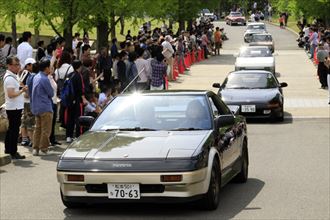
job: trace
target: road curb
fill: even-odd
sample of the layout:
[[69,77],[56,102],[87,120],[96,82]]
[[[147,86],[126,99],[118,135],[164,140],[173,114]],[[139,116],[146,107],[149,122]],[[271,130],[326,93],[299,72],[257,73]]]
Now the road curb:
[[0,155],[0,166],[3,166],[8,164],[11,163],[11,157],[9,155],[1,154]]

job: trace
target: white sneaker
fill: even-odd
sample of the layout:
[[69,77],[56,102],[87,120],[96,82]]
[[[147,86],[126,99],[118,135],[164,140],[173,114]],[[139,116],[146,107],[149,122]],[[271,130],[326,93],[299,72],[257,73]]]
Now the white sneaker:
[[49,152],[40,150],[39,155],[40,156],[45,156],[49,154],[47,153]]
[[39,154],[39,150],[37,149],[33,149],[32,153],[34,157],[35,156],[38,156]]
[[72,143],[73,139],[71,137],[67,137],[66,139],[66,143]]

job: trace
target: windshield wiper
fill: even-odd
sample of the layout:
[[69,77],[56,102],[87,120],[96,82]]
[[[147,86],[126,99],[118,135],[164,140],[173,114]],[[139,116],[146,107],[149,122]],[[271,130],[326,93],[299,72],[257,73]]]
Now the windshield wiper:
[[180,131],[195,130],[204,130],[200,128],[195,128],[191,127],[189,128],[179,128],[169,130],[171,131]]
[[156,129],[141,127],[134,127],[130,128],[118,128],[119,131],[155,131]]
[[227,89],[253,89],[250,87],[230,87]]

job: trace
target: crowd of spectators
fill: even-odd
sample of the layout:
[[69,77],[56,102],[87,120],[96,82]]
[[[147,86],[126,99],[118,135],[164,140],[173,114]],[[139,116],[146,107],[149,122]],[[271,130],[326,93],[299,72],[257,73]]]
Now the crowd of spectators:
[[[43,41],[39,41],[34,52],[31,43],[32,33],[24,32],[16,51],[11,38],[0,35],[0,80],[4,83],[5,105],[9,126],[6,134],[5,151],[15,159],[24,159],[25,157],[17,152],[17,141],[19,134],[21,138],[21,145],[33,147],[33,155],[47,155],[50,145],[62,144],[56,140],[55,126],[57,121],[66,129],[66,142],[70,143],[84,132],[78,122],[79,116],[86,115],[96,117],[109,102],[120,93],[129,91],[146,90],[165,90],[165,80],[173,81],[173,61],[182,62],[186,53],[193,53],[197,56],[197,50],[204,50],[205,58],[212,54],[220,54],[223,38],[226,37],[221,28],[214,29],[212,22],[206,20],[193,23],[189,30],[175,33],[164,23],[161,27],[151,30],[150,23],[146,23],[136,35],[132,36],[129,29],[124,41],[118,42],[116,38],[112,39],[110,47],[103,47],[95,54],[91,54],[91,47],[86,33],[81,40],[79,32],[74,35],[71,47],[65,46],[65,39],[61,37],[55,37],[47,47]],[[71,90],[73,95],[71,99],[67,98]]]

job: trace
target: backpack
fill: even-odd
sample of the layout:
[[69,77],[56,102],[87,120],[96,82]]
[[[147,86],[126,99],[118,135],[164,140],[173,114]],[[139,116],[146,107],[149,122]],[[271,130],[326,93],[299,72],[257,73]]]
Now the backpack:
[[68,74],[69,68],[70,70],[71,65],[70,65],[67,70],[63,79],[61,79],[59,74],[59,70],[57,68],[57,73],[58,77],[56,78],[58,78],[57,83],[57,96],[59,97],[61,96],[61,92],[63,88],[64,84],[64,83],[66,80]]
[[61,91],[60,97],[61,99],[61,104],[65,107],[69,107],[73,105],[74,104],[75,94],[74,88],[73,84],[72,79],[75,73],[73,72],[67,77],[65,79],[62,90]]

